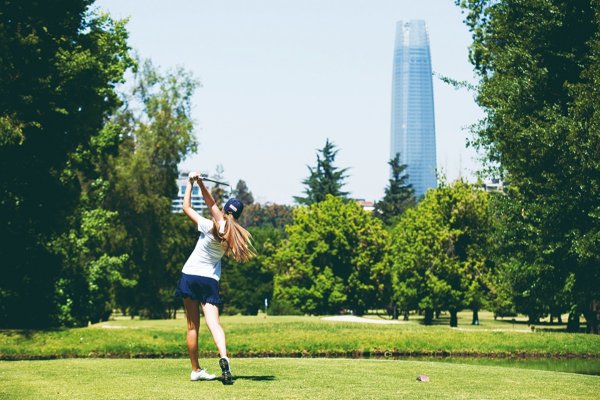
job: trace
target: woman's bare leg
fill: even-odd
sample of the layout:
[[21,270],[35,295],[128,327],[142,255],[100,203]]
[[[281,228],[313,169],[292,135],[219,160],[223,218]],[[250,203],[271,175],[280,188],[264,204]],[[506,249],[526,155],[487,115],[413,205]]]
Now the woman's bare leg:
[[198,340],[199,322],[200,318],[199,313],[199,303],[197,300],[193,300],[189,298],[183,298],[185,312],[187,319],[187,331],[186,340],[187,348],[192,366],[192,370],[196,371],[200,369],[198,358]]
[[207,326],[211,333],[215,344],[218,350],[221,357],[227,357],[226,344],[225,335],[220,323],[219,316],[219,310],[217,306],[209,303],[206,303],[202,305],[203,312]]

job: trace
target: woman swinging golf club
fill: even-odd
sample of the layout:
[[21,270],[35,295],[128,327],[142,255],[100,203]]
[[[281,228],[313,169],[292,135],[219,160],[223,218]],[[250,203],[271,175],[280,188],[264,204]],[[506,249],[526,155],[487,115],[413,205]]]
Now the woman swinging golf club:
[[[205,319],[221,358],[219,362],[222,372],[222,382],[230,385],[233,381],[229,360],[227,356],[225,335],[219,320],[219,306],[222,302],[219,295],[219,281],[221,274],[221,259],[224,254],[240,262],[246,262],[255,255],[250,242],[251,236],[237,221],[243,209],[243,205],[238,199],[230,198],[221,211],[216,204],[198,172],[190,172],[183,203],[183,211],[198,227],[200,235],[194,250],[183,267],[176,291],[176,295],[182,298],[187,319],[187,330],[186,343],[192,366],[191,381],[212,380],[216,377],[199,366],[198,353],[199,308],[201,304]],[[204,218],[191,207],[191,193],[194,180],[198,183],[212,219]]]

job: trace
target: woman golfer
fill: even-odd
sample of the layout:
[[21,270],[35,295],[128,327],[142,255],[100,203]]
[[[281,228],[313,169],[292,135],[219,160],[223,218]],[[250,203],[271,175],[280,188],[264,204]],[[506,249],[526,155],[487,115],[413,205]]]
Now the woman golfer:
[[[219,365],[221,366],[223,383],[229,384],[233,383],[229,360],[227,356],[225,335],[219,320],[219,306],[222,302],[219,295],[219,281],[221,274],[221,259],[224,254],[240,262],[245,262],[254,256],[250,240],[251,236],[237,221],[243,209],[243,204],[235,198],[229,199],[221,211],[212,197],[198,172],[190,172],[183,203],[183,211],[197,226],[200,233],[196,246],[183,268],[176,290],[176,295],[182,298],[187,319],[187,330],[186,343],[192,367],[191,380],[212,380],[216,377],[199,366],[198,353],[199,305],[201,305],[206,322],[220,355]],[[201,216],[191,206],[191,193],[194,180],[198,182],[201,193],[213,219],[208,219]]]

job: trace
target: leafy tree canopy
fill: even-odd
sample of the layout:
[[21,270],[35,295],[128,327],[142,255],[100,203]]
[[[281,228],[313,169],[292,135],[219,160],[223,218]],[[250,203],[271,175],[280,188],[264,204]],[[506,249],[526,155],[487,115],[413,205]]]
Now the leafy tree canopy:
[[[486,152],[490,168],[507,178],[514,189],[511,200],[515,202],[513,220],[521,219],[525,230],[537,232],[537,236],[529,242],[530,250],[519,253],[523,256],[518,262],[524,268],[549,268],[554,271],[549,275],[557,282],[551,287],[571,286],[574,311],[585,313],[589,331],[600,332],[598,313],[600,294],[600,254],[589,250],[600,247],[600,163],[598,117],[600,97],[597,93],[599,75],[600,39],[600,3],[596,0],[573,1],[565,0],[460,0],[456,2],[466,11],[466,22],[474,36],[469,57],[480,77],[477,101],[486,113],[485,117],[474,129],[473,144]],[[539,275],[532,269],[530,277]]]
[[288,239],[282,241],[276,252],[268,261],[275,273],[274,286],[275,300],[290,305],[301,312],[319,314],[336,313],[345,308],[360,314],[369,308],[378,306],[381,302],[380,294],[383,290],[386,271],[383,261],[384,252],[388,237],[381,222],[373,217],[353,201],[347,201],[329,194],[325,200],[307,207],[299,207],[294,210],[294,223],[286,228]]
[[392,282],[395,300],[403,310],[426,310],[426,322],[430,324],[433,311],[449,310],[456,324],[456,311],[469,306],[475,310],[480,308],[489,289],[490,265],[487,260],[491,223],[489,211],[489,194],[474,188],[465,182],[458,181],[450,185],[444,185],[429,191],[417,206],[409,209],[403,214],[390,233],[392,238],[387,256],[392,269]]

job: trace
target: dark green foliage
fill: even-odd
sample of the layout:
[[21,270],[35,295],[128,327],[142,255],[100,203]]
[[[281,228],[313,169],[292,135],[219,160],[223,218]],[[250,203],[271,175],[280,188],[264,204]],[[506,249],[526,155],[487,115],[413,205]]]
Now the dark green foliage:
[[248,188],[245,181],[240,179],[237,183],[236,187],[233,191],[233,196],[241,201],[246,206],[250,205],[254,203],[254,198],[251,191]]
[[293,207],[288,205],[268,204],[262,205],[258,203],[254,203],[244,207],[244,210],[240,218],[241,225],[247,228],[252,227],[270,227],[277,228],[283,231],[286,226],[291,224],[293,220]]
[[221,281],[221,293],[225,303],[224,308],[225,313],[233,314],[256,315],[260,308],[264,311],[264,301],[266,297],[271,302],[273,291],[273,272],[265,266],[265,260],[272,256],[284,235],[282,230],[266,226],[268,227],[252,227],[248,229],[252,235],[252,241],[258,256],[246,263],[239,263],[225,257],[222,262],[223,274]]
[[294,196],[295,201],[300,204],[309,205],[322,201],[329,195],[344,197],[348,194],[342,190],[346,176],[347,168],[339,169],[333,164],[338,151],[333,143],[327,139],[324,147],[317,154],[317,164],[315,168],[309,167],[309,175],[303,182],[306,187],[305,191],[306,197]]
[[171,213],[171,200],[177,192],[176,181],[178,174],[177,166],[188,153],[195,150],[196,143],[192,133],[193,126],[190,116],[192,95],[197,83],[187,72],[181,69],[162,74],[146,60],[137,71],[128,104],[114,117],[123,133],[123,139],[118,154],[111,162],[111,185],[107,202],[118,212],[127,234],[127,240],[122,244],[130,258],[126,277],[137,281],[135,288],[121,288],[118,292],[120,308],[129,308],[132,313],[140,313],[145,317],[155,318],[167,316],[167,308],[173,307],[172,298],[177,274],[181,269],[183,257],[173,257],[172,251],[183,251],[181,232],[182,226]]
[[392,225],[395,218],[399,216],[409,207],[415,204],[414,191],[411,184],[408,183],[408,175],[404,172],[408,166],[404,164],[400,164],[400,154],[398,153],[388,163],[391,168],[392,176],[389,180],[389,185],[385,189],[385,193],[382,200],[376,202],[375,207],[374,215],[379,218],[387,225]]
[[267,261],[275,273],[274,302],[311,314],[326,314],[337,313],[343,309],[351,310],[358,314],[382,304],[382,294],[387,273],[383,259],[388,236],[381,222],[373,217],[354,202],[328,195],[324,201],[316,203],[308,207],[299,207],[294,210],[294,223],[286,228],[289,238],[281,242],[274,255]]
[[223,273],[221,281],[221,291],[225,302],[224,309],[225,313],[233,314],[256,315],[259,309],[264,310],[264,299],[267,298],[269,303],[269,313],[281,313],[289,315],[298,312],[292,308],[273,301],[273,269],[267,266],[267,261],[272,257],[275,250],[286,235],[284,228],[293,222],[293,207],[284,205],[254,203],[245,206],[239,221],[241,225],[247,228],[252,235],[252,241],[258,256],[246,263],[239,263],[229,259],[223,259]]
[[[46,1],[5,1],[0,2],[0,187],[0,258],[2,262],[2,279],[0,283],[0,326],[43,327],[56,325],[68,319],[73,323],[84,323],[81,319],[97,313],[91,310],[88,303],[98,290],[95,285],[103,286],[100,277],[87,277],[64,251],[56,248],[58,239],[72,230],[80,231],[83,241],[92,240],[96,233],[82,231],[92,220],[109,221],[114,217],[108,210],[94,212],[96,205],[81,206],[82,191],[98,177],[95,157],[103,158],[102,147],[111,148],[117,140],[112,131],[102,130],[108,116],[119,103],[114,86],[123,81],[123,73],[133,63],[128,53],[124,23],[112,21],[108,16],[89,13],[90,0],[53,2],[51,8]],[[89,272],[100,270],[105,278],[112,270],[119,255],[108,255],[100,249],[81,256],[88,257]],[[84,292],[75,295],[76,304],[66,305],[63,294],[65,285]],[[81,310],[71,315],[64,307]]]
[[[596,0],[511,0],[499,1],[463,0],[458,2],[467,12],[466,21],[473,34],[470,58],[481,78],[477,100],[487,115],[475,129],[474,145],[485,151],[491,167],[507,177],[513,189],[508,195],[512,205],[505,209],[506,227],[516,225],[516,232],[506,245],[508,250],[516,248],[516,252],[505,253],[514,294],[520,309],[526,309],[533,319],[546,312],[555,312],[573,307],[586,316],[589,331],[600,332],[600,324],[592,307],[600,297],[600,242],[600,135],[599,122],[600,98],[597,91],[600,78],[600,3]],[[550,299],[548,293],[561,293]]]

